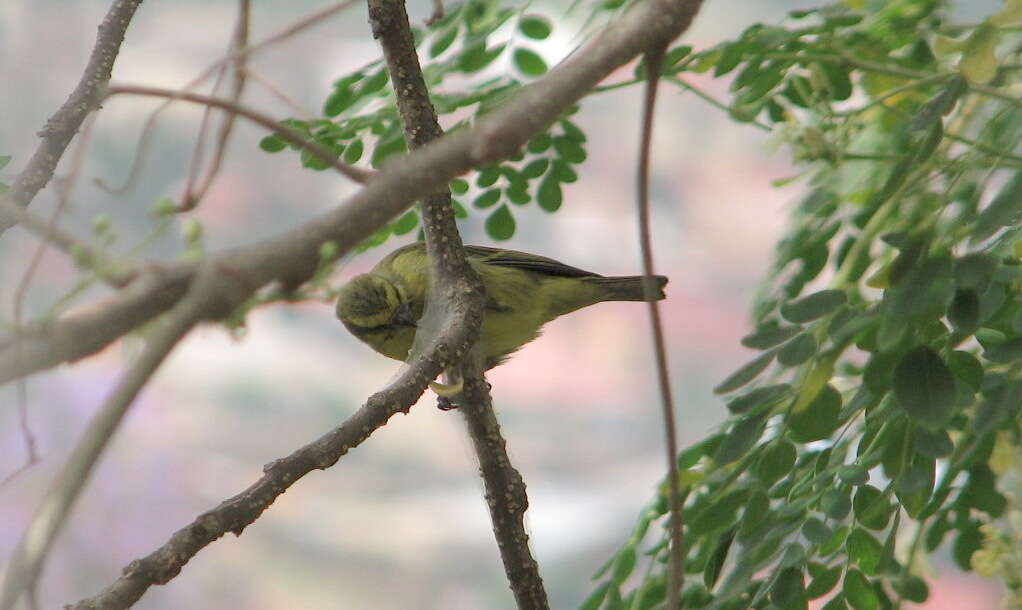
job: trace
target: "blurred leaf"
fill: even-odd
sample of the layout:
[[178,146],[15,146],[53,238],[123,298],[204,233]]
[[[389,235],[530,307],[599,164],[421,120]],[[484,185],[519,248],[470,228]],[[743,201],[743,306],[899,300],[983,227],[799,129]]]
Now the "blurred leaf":
[[846,303],[847,298],[844,292],[840,290],[823,290],[782,305],[780,311],[782,316],[790,322],[803,323],[811,321],[834,311]]
[[548,38],[552,30],[551,24],[547,18],[539,15],[529,15],[522,18],[518,26],[520,31],[526,36],[533,39],[540,40]]
[[894,395],[898,403],[918,424],[931,429],[941,429],[954,413],[956,394],[954,379],[950,370],[937,353],[927,346],[919,346],[908,353],[894,369],[893,384]]
[[495,240],[500,241],[509,239],[514,235],[516,227],[515,221],[507,205],[502,205],[488,217],[485,223],[485,227],[488,235]]
[[750,382],[766,369],[772,361],[775,355],[775,349],[764,353],[746,364],[730,375],[712,390],[717,394],[725,394],[736,390]]
[[790,413],[787,420],[787,425],[792,438],[798,442],[802,443],[825,439],[839,427],[841,423],[839,416],[841,410],[842,400],[840,394],[832,385],[826,384],[809,406],[801,411]]
[[513,54],[513,60],[517,68],[523,73],[529,76],[537,77],[546,73],[548,69],[546,62],[536,53],[529,49],[520,47],[515,50]]

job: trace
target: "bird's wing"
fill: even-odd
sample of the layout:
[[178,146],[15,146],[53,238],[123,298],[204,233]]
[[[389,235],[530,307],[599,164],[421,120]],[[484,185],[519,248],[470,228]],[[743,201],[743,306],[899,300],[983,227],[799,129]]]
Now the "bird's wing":
[[475,258],[483,263],[500,267],[513,268],[556,277],[599,277],[599,274],[570,266],[553,259],[519,251],[501,249],[478,246],[465,246],[465,250],[470,258]]

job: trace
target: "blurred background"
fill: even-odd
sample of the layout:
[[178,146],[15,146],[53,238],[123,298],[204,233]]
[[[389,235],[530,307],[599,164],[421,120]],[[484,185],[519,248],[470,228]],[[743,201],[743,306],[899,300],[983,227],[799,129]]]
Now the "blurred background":
[[[257,479],[264,463],[287,454],[340,422],[393,376],[400,366],[362,346],[337,323],[329,303],[267,306],[251,313],[245,336],[233,337],[221,327],[201,327],[180,344],[134,405],[54,548],[41,582],[39,601],[47,609],[94,594],[115,579],[124,565],[161,545],[173,531]],[[513,607],[483,501],[473,453],[459,414],[438,411],[430,393],[406,416],[398,416],[332,469],[303,478],[239,538],[228,537],[204,549],[175,580],[146,594],[137,608],[479,609]],[[575,608],[591,589],[589,578],[625,539],[663,472],[663,438],[644,306],[617,302],[587,309],[549,325],[543,336],[489,376],[511,455],[529,485],[531,541],[555,608]],[[749,305],[802,184],[773,189],[770,182],[796,174],[783,152],[771,153],[769,135],[737,123],[692,95],[664,86],[657,115],[653,176],[657,270],[671,279],[663,306],[683,445],[703,439],[726,415],[710,388],[749,356],[737,341],[748,329]],[[504,246],[538,253],[605,274],[634,274],[639,270],[633,196],[640,90],[629,88],[593,96],[575,118],[589,136],[589,157],[553,218],[532,206],[518,211],[518,234]],[[202,112],[180,103],[163,114],[137,186],[124,196],[110,196],[92,182],[123,182],[143,123],[157,103],[137,98],[110,100],[98,119],[61,227],[89,239],[96,214],[109,214],[119,253],[147,241],[143,259],[172,259],[184,246],[178,230],[152,236],[151,206],[162,197],[179,197]],[[9,183],[36,146],[35,133],[78,81],[108,1],[8,0],[0,7],[0,153],[15,156],[0,178]],[[214,251],[278,233],[338,204],[354,187],[336,174],[302,169],[295,154],[268,155],[256,147],[264,132],[239,120],[222,173],[193,217],[203,223],[207,249]],[[131,337],[81,362],[36,375],[27,383],[29,416],[42,461],[0,488],[0,566],[6,561],[48,484],[85,425],[141,345]],[[117,82],[180,88],[225,51],[234,25],[235,2],[189,1],[144,3],[132,24],[113,73]],[[379,55],[359,5],[250,60],[255,71],[315,116],[335,79]],[[735,36],[754,22],[779,23],[789,10],[817,5],[812,0],[708,1],[685,40],[699,49]],[[927,608],[998,608],[997,587],[938,563]],[[37,243],[17,228],[0,239],[0,321],[12,323],[15,292]],[[75,270],[61,255],[47,253],[26,294],[25,318],[40,316],[75,284]],[[0,479],[24,464],[25,450],[17,419],[15,385],[0,386]],[[254,3],[251,41],[257,41],[327,2]],[[244,102],[283,119],[298,111],[252,81]],[[367,269],[402,241],[393,240],[351,260],[334,279],[338,282]],[[461,222],[466,242],[489,245],[479,216]],[[49,214],[57,199],[51,186],[31,206],[37,214]],[[548,60],[558,61],[574,42],[567,36],[550,44]],[[413,19],[421,24],[432,2],[410,1]],[[728,83],[706,79],[698,85],[723,98]],[[974,15],[986,14],[997,2],[962,3]],[[81,307],[105,293],[97,287],[75,302]]]

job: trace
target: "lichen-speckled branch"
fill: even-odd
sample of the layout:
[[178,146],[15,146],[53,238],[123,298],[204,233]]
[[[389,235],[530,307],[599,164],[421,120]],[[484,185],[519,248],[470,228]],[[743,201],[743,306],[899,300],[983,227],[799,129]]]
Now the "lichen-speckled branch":
[[[460,370],[465,388],[459,401],[479,461],[494,533],[508,580],[519,610],[547,610],[549,604],[537,563],[531,552],[524,519],[528,504],[524,480],[509,460],[481,367],[469,355]],[[409,148],[416,149],[440,137],[442,133],[422,72],[403,0],[368,0],[370,24],[383,49]],[[431,257],[434,298],[440,298],[445,313],[454,323],[460,311],[469,316],[460,322],[477,331],[485,298],[480,280],[467,262],[455,221],[450,191],[446,189],[422,199],[423,221],[427,250]]]
[[[47,185],[68,145],[89,113],[98,107],[104,89],[111,76],[112,69],[131,19],[142,0],[115,0],[99,27],[96,42],[81,79],[66,101],[48,121],[40,132],[41,141],[36,151],[28,163],[16,178],[9,194],[10,199],[18,205],[27,206],[41,189]],[[15,219],[0,212],[0,235],[16,223]]]

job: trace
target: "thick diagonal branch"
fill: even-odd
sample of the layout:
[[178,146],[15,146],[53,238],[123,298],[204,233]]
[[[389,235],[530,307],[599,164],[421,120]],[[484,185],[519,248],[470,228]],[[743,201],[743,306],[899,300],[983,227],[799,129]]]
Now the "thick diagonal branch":
[[[389,165],[356,194],[332,211],[270,239],[214,256],[213,260],[241,270],[262,283],[282,278],[293,287],[308,278],[317,266],[319,245],[328,240],[336,243],[343,254],[417,201],[444,188],[451,179],[472,169],[507,158],[580,99],[608,74],[649,48],[679,35],[689,24],[699,5],[699,0],[650,0],[635,7],[584,47],[505,104],[479,121],[476,127],[445,136]],[[126,333],[169,309],[183,296],[189,270],[176,266],[170,274],[144,273],[121,292],[82,315],[74,314],[26,332],[21,337],[26,361],[16,359],[13,337],[0,337],[0,382],[94,353]],[[67,340],[74,333],[76,341]]]
[[[99,27],[96,42],[81,78],[67,100],[49,120],[39,134],[42,139],[32,158],[16,178],[8,196],[19,206],[27,206],[39,191],[47,185],[68,145],[81,126],[86,116],[98,106],[103,90],[110,78],[113,66],[131,19],[142,0],[115,0]],[[17,222],[10,216],[0,213],[0,235]]]
[[[524,521],[528,503],[524,481],[509,459],[481,368],[470,355],[461,371],[467,390],[459,400],[478,456],[494,533],[508,580],[519,610],[546,610],[549,605],[537,563],[532,556]],[[442,133],[421,69],[403,0],[369,0],[369,15],[373,33],[383,48],[409,148],[416,149],[440,137]],[[422,208],[427,247],[432,263],[432,298],[440,294],[448,317],[463,311],[476,313],[472,324],[478,324],[484,298],[480,279],[467,263],[456,224],[449,189],[423,198]],[[452,290],[459,285],[468,286],[471,290]]]

